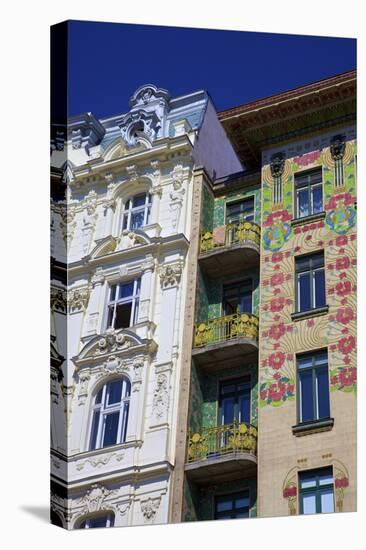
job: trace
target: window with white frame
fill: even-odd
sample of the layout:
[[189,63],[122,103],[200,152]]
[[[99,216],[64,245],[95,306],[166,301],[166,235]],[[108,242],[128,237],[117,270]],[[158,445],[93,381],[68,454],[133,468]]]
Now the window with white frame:
[[79,528],[82,529],[105,527],[114,527],[114,514],[110,513],[109,514],[105,514],[97,516],[87,518],[80,523]]
[[125,442],[126,438],[129,411],[131,390],[131,384],[127,378],[122,377],[111,381],[103,385],[94,398],[89,449],[91,450],[110,446]]
[[132,230],[140,228],[149,223],[150,214],[151,210],[151,195],[148,193],[143,193],[134,196],[127,200],[124,206],[123,219],[123,223],[122,228],[125,229]]
[[134,325],[137,321],[138,315],[140,291],[140,278],[132,281],[111,285],[109,291],[108,309],[107,324],[107,328],[113,328],[118,329],[123,328],[127,328]]
[[323,212],[323,196],[322,173],[322,168],[317,168],[312,170],[300,173],[295,175],[296,201],[296,209],[297,217],[302,218]]

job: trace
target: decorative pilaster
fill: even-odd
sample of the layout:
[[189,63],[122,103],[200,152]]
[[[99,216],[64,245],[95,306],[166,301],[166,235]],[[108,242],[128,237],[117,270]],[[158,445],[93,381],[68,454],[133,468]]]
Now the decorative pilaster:
[[345,136],[340,134],[333,137],[330,144],[330,150],[332,158],[334,162],[334,186],[337,191],[343,190],[344,186],[344,174],[343,159],[345,154],[346,146]]
[[272,199],[273,207],[277,209],[281,207],[283,202],[283,195],[282,176],[284,171],[285,163],[285,155],[282,151],[274,154],[271,158],[270,168],[273,181],[273,190]]
[[138,322],[144,322],[149,320],[151,298],[152,286],[152,276],[154,269],[154,260],[151,254],[146,259],[142,267],[142,274],[141,281],[140,296],[139,313]]
[[91,289],[90,296],[89,305],[87,313],[85,335],[89,336],[93,334],[96,334],[97,330],[100,312],[100,306],[101,294],[103,286],[105,281],[105,277],[101,269],[99,269],[94,274],[91,279]]
[[162,291],[161,310],[161,320],[159,330],[159,334],[160,342],[158,352],[157,363],[164,363],[172,360],[172,355],[175,325],[175,317],[178,288],[180,283],[183,269],[183,261],[178,261],[173,263],[160,266],[159,272]]

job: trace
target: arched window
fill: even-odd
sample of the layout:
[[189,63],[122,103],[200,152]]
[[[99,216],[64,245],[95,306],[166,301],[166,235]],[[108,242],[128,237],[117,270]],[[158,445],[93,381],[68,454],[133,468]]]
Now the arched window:
[[78,528],[83,529],[105,527],[114,527],[114,514],[112,513],[105,514],[91,517],[85,519],[79,524]]
[[106,383],[98,392],[94,400],[92,421],[89,446],[90,450],[106,447],[124,442],[126,438],[131,388],[130,382],[125,378],[119,378]]
[[141,227],[148,224],[150,215],[151,207],[151,195],[148,193],[142,193],[144,194],[139,194],[132,197],[125,203],[123,217],[123,229],[133,230]]

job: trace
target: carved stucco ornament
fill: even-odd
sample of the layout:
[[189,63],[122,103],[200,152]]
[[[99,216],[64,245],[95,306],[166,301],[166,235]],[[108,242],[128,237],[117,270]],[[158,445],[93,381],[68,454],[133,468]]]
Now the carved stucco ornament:
[[160,505],[161,499],[160,495],[159,497],[153,498],[149,497],[147,500],[141,501],[141,509],[144,519],[145,523],[153,523]]
[[80,288],[68,290],[56,288],[51,288],[51,309],[55,311],[59,311],[65,313],[71,313],[79,311],[85,311],[89,302],[90,292],[89,286]]
[[159,271],[161,283],[162,287],[166,287],[171,286],[178,285],[180,281],[183,268],[183,261],[174,263],[161,266]]
[[123,333],[118,333],[112,328],[108,329],[103,337],[99,339],[95,354],[98,355],[111,352],[116,351],[122,348],[126,348],[131,346],[131,341],[127,340],[126,337]]

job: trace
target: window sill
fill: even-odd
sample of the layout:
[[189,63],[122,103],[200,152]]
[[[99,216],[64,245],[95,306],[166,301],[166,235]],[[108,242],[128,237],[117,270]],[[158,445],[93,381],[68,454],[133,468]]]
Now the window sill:
[[292,431],[293,435],[299,437],[316,433],[324,432],[325,431],[329,431],[333,428],[334,424],[334,418],[330,418],[317,421],[313,421],[305,423],[298,424],[292,427]]
[[291,220],[291,224],[292,226],[296,226],[313,222],[324,219],[326,214],[324,210],[321,212],[299,218],[295,218]]
[[329,306],[327,305],[325,306],[305,311],[297,312],[292,313],[291,316],[292,321],[297,321],[306,319],[323,315],[327,314],[329,310]]

